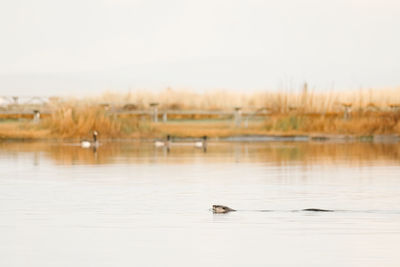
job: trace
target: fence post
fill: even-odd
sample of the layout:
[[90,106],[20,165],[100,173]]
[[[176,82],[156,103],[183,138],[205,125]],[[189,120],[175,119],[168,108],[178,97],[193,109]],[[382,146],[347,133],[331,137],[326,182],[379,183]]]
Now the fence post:
[[157,123],[158,121],[158,107],[159,103],[153,102],[154,103],[150,103],[150,107],[154,108],[153,109],[153,122]]
[[40,111],[38,110],[33,110],[33,121],[34,123],[38,123],[40,120]]
[[236,127],[240,127],[241,121],[241,116],[242,114],[241,107],[235,107],[234,110],[235,110],[234,117],[235,125]]
[[163,115],[163,121],[164,123],[167,122],[167,112],[164,112]]
[[390,104],[389,106],[392,112],[396,112],[400,110],[400,104]]
[[344,120],[348,120],[350,118],[351,114],[351,110],[352,104],[350,103],[343,103],[342,105],[344,108]]

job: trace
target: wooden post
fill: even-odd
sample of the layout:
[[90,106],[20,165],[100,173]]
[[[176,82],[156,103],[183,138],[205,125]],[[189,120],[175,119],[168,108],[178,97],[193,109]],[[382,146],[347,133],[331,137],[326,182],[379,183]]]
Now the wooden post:
[[33,121],[34,123],[38,123],[40,120],[40,111],[38,110],[33,110]]
[[396,112],[400,110],[400,104],[390,104],[389,106],[392,112]]
[[303,86],[301,100],[301,106],[300,108],[302,113],[306,112],[307,105],[308,99],[308,85],[306,81]]
[[164,123],[167,122],[167,112],[164,112],[163,115],[163,121]]
[[241,121],[241,113],[242,115],[241,107],[235,107],[234,110],[235,110],[234,117],[235,125],[236,127],[240,127]]
[[342,105],[344,108],[344,120],[348,120],[351,116],[351,110],[352,104],[350,103],[342,103]]
[[158,107],[159,103],[153,102],[154,103],[150,103],[150,107],[154,108],[153,109],[153,122],[157,123],[158,121]]
[[98,105],[100,106],[100,107],[107,111],[111,109],[111,105],[108,103],[102,103]]

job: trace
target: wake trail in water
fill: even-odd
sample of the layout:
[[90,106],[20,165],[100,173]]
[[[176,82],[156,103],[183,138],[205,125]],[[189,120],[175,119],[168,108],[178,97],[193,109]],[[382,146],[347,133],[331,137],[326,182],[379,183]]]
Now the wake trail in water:
[[331,210],[321,209],[309,208],[309,209],[289,210],[244,210],[240,209],[235,211],[240,212],[306,212],[325,213],[348,213],[369,214],[395,214],[400,215],[400,210]]

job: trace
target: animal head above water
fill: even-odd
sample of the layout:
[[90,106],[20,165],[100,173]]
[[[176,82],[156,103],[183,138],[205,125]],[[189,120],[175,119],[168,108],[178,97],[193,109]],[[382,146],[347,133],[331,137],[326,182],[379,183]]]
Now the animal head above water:
[[233,209],[226,206],[220,205],[213,205],[212,208],[213,213],[227,213],[233,211],[237,211]]

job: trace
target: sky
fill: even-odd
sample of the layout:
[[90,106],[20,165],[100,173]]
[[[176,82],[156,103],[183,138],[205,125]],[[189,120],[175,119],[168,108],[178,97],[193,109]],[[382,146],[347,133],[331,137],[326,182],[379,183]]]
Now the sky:
[[400,80],[400,0],[280,0],[272,1],[250,0],[204,0],[200,1],[180,0],[73,0],[66,1],[46,0],[1,0],[0,8],[0,95],[53,95],[101,93],[105,91],[160,90],[168,87],[200,91],[218,89],[247,92],[252,91],[285,89],[290,90],[299,88],[306,81],[313,88],[319,90],[399,87]]

